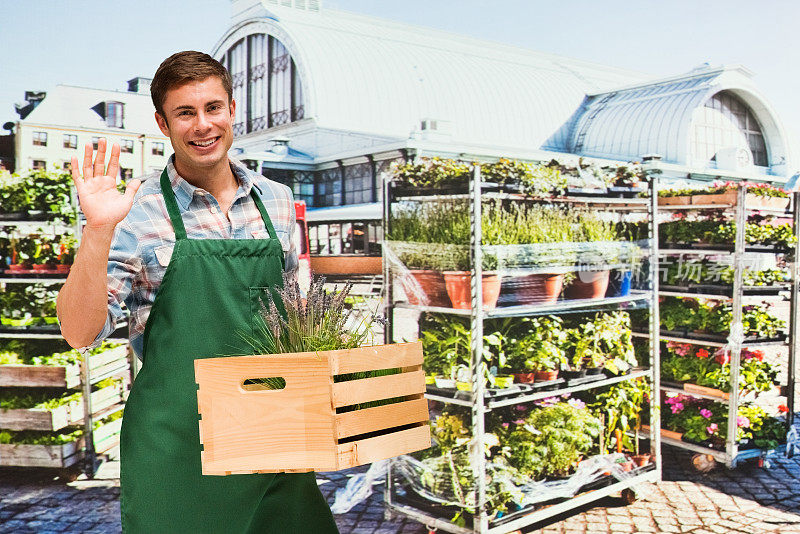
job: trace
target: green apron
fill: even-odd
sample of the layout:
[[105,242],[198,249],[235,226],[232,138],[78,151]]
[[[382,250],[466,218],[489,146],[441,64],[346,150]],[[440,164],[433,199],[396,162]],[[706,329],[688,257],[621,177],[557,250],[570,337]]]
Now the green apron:
[[238,333],[249,333],[261,288],[278,286],[282,283],[283,251],[269,217],[254,188],[251,192],[271,239],[188,239],[166,170],[161,174],[161,188],[176,237],[175,247],[144,331],[143,363],[126,404],[121,434],[121,511],[123,532],[134,534],[326,534],[338,532],[328,506],[318,488],[314,473],[296,473],[202,476],[201,471],[197,387],[194,376],[194,359],[252,353]]

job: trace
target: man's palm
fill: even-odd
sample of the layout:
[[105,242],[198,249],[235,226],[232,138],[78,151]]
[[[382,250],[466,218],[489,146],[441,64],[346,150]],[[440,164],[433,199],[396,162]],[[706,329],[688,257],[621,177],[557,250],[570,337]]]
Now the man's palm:
[[78,170],[78,161],[76,157],[72,157],[72,174],[79,197],[81,209],[87,220],[87,226],[99,228],[104,227],[114,227],[130,212],[135,194],[141,184],[140,180],[132,180],[127,186],[124,194],[120,194],[117,189],[116,178],[119,168],[119,145],[114,144],[111,151],[111,155],[107,171],[104,166],[106,146],[105,139],[101,139],[98,144],[98,152],[93,164],[92,161],[93,150],[90,144],[86,145],[83,164],[83,177]]

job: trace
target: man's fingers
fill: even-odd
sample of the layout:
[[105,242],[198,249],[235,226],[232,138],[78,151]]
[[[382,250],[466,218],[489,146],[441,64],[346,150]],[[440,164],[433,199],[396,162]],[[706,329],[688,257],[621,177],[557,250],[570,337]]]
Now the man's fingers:
[[119,171],[119,164],[120,148],[119,144],[115,143],[112,146],[111,154],[107,172],[106,175],[111,177],[116,178]]
[[129,205],[132,205],[136,193],[141,185],[141,181],[138,179],[134,179],[126,184],[126,189],[124,195]]
[[92,161],[93,149],[91,144],[87,143],[85,146],[84,156],[83,163],[83,179],[91,178],[93,177],[92,168]]
[[105,162],[106,146],[106,142],[105,138],[100,138],[98,142],[98,147],[97,154],[94,161],[93,176],[97,177],[105,175]]
[[70,169],[73,180],[76,186],[76,188],[80,188],[82,185],[82,181],[78,167],[78,158],[74,156],[71,159],[71,167]]

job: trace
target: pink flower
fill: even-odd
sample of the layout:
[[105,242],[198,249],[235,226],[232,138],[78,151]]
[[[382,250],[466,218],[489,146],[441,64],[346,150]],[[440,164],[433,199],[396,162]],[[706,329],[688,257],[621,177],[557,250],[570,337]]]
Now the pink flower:
[[509,427],[509,423],[506,422],[501,424],[502,427],[507,429]]
[[713,423],[706,428],[706,429],[709,435],[713,435],[717,432],[718,428],[718,425],[715,423]]
[[584,402],[579,399],[570,399],[566,402],[570,405],[577,409],[582,409],[586,406]]
[[523,419],[519,419],[513,422],[513,423],[517,425],[523,425],[525,424],[525,420]]
[[677,402],[671,405],[671,410],[673,414],[681,413],[680,412],[684,410],[684,406],[681,402]]
[[746,427],[746,428],[750,426],[750,422],[749,418],[742,416],[738,416],[737,419],[737,426],[740,427]]
[[518,411],[525,411],[526,407],[523,405],[518,405],[514,408]]
[[707,419],[711,419],[710,418],[713,414],[710,410],[706,409],[701,409],[700,412],[701,416],[702,416]]

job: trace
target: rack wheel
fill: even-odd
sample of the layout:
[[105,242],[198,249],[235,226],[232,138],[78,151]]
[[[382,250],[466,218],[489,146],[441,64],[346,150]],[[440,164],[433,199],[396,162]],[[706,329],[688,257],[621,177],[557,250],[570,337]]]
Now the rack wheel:
[[709,454],[695,454],[692,458],[692,465],[698,472],[705,473],[709,472],[715,468],[717,463],[713,456]]
[[79,468],[71,467],[66,468],[58,469],[58,474],[57,476],[59,480],[69,483],[76,481],[82,473],[82,470]]
[[627,505],[632,504],[638,500],[638,497],[634,489],[627,488],[621,491],[621,498],[623,502]]

